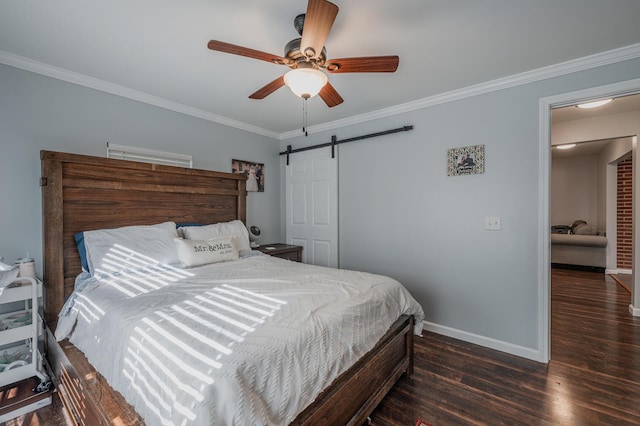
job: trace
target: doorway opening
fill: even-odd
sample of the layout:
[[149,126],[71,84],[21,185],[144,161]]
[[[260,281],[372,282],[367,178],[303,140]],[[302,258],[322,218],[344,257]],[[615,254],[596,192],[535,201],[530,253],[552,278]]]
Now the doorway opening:
[[[552,114],[566,107],[567,114],[579,114],[575,105],[584,102],[609,97],[617,99],[611,104],[620,106],[628,101],[637,100],[633,95],[640,95],[640,78],[624,82],[540,99],[540,183],[539,202],[540,210],[539,233],[539,301],[539,334],[540,362],[548,362],[550,358],[551,315],[550,304],[551,278],[551,238],[552,212],[551,208],[552,194],[552,150],[551,146],[572,143],[583,143],[628,138],[626,142],[631,144],[631,158],[636,159],[637,134],[640,133],[638,124],[618,125],[615,131],[605,134],[606,126],[602,125],[604,118],[595,118],[602,113],[590,112],[591,117],[586,116],[597,124],[589,125],[587,118],[576,118],[553,123]],[[604,233],[608,236],[617,232],[616,225],[608,224],[612,217],[616,218],[617,212],[611,213],[611,207],[600,207],[600,219],[597,212],[592,218],[597,232],[598,225],[605,228]],[[640,281],[634,274],[631,279],[632,298],[629,308],[632,314],[638,315],[640,287],[635,281]],[[577,130],[568,124],[560,124],[583,120],[584,126]],[[633,203],[637,203],[639,198],[636,194],[640,193],[636,185],[633,189]],[[608,177],[614,164],[607,163],[603,173]],[[610,253],[608,253],[605,268],[612,265]],[[632,266],[637,265],[636,254],[632,253]],[[603,194],[611,194],[604,185]],[[634,230],[632,237],[632,244],[636,239]],[[626,112],[619,112],[617,119]],[[617,260],[613,264],[617,270]],[[633,176],[638,176],[634,169]],[[634,121],[637,123],[637,114]]]

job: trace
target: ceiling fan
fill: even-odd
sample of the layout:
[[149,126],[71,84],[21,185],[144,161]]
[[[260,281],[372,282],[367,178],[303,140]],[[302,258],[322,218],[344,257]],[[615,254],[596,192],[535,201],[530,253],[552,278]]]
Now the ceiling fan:
[[[291,70],[261,88],[248,97],[252,99],[263,99],[284,85],[289,86],[296,95],[306,99],[318,94],[330,108],[342,103],[343,99],[328,81],[328,77],[321,69],[331,74],[363,72],[395,72],[399,62],[399,56],[380,56],[333,59],[327,60],[326,51],[324,45],[338,12],[338,6],[326,0],[309,0],[305,14],[298,15],[294,20],[294,27],[301,36],[287,43],[282,57],[264,52],[215,40],[208,41],[208,49],[228,53],[288,66]],[[296,86],[300,79],[305,81],[302,87]]]

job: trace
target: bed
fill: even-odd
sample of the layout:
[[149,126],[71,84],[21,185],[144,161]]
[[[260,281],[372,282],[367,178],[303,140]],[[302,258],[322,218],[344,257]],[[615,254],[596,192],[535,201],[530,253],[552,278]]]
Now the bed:
[[[77,232],[166,223],[205,224],[246,220],[244,175],[188,169],[46,151],[42,151],[45,318],[50,329],[55,330],[66,299],[79,299],[94,312],[76,310],[76,319],[60,321],[61,337],[71,336],[59,342],[49,333],[48,354],[60,395],[77,424],[143,424],[180,423],[361,424],[402,374],[411,375],[413,366],[413,334],[419,332],[423,314],[419,306],[387,277],[348,271],[331,270],[248,253],[235,260],[183,269],[169,269],[175,280],[142,296],[126,297],[83,272],[74,236]],[[265,318],[258,331],[229,336],[228,328],[199,318],[201,327],[217,330],[214,339],[178,323],[165,309],[183,310],[193,299],[218,292],[227,298],[241,297],[259,301],[267,311],[266,317],[253,318],[249,328]],[[171,324],[184,332],[165,335],[164,341],[180,340],[187,335],[193,337],[186,346],[193,352],[173,355],[176,364],[182,360],[203,383],[188,389],[177,386],[174,406],[164,414],[157,414],[162,402],[149,402],[157,392],[172,392],[171,385],[154,385],[164,351],[149,351],[158,340],[143,334],[159,326],[147,323],[151,315],[160,315],[162,324]],[[119,333],[129,338],[142,329],[134,357],[146,353],[159,364],[142,374],[143,361],[121,355],[131,348],[117,341]],[[332,327],[357,337],[354,342],[334,338],[310,328],[311,322],[330,323]],[[392,288],[394,299],[405,299],[398,307],[374,301],[373,294],[384,288]],[[240,405],[239,414],[207,414],[210,405]],[[314,361],[308,353],[337,353],[338,360]],[[352,302],[352,318],[336,310],[343,300]],[[76,279],[84,275],[86,293],[74,294]],[[277,347],[263,356],[252,350],[258,346]],[[288,378],[295,366],[303,373],[303,380]],[[375,340],[366,334],[379,321]],[[289,317],[298,306],[307,316]],[[232,383],[220,391],[209,382],[224,383]],[[278,372],[268,367],[280,363],[288,366]],[[314,299],[320,305],[306,306],[307,299]],[[373,304],[361,305],[370,295]],[[174,366],[165,375],[175,377]],[[231,361],[230,351],[241,357]],[[296,334],[304,340],[287,340]],[[250,370],[249,375],[239,375],[238,371]],[[129,304],[134,310],[119,311]],[[244,363],[256,359],[258,366]],[[185,392],[193,398],[180,399]],[[377,309],[385,310],[388,320]],[[304,355],[297,362],[294,354]],[[91,316],[111,318],[103,321]],[[228,335],[223,343],[220,333]],[[83,352],[72,341],[85,348]],[[183,273],[189,276],[174,278]]]

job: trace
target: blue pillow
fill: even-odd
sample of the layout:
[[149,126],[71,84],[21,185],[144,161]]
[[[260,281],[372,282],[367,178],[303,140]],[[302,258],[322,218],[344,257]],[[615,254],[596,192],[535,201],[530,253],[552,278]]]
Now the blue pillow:
[[183,231],[181,228],[184,227],[196,227],[203,226],[203,224],[202,223],[194,222],[183,222],[179,223],[176,223],[176,226],[177,232],[180,238],[185,238]]
[[89,267],[88,265],[86,249],[84,241],[84,232],[79,232],[74,234],[74,238],[80,257],[82,267],[84,271],[89,271]]
[[192,222],[185,222],[181,223],[176,223],[176,229],[181,228],[179,227],[197,226],[203,226],[203,224],[202,223]]

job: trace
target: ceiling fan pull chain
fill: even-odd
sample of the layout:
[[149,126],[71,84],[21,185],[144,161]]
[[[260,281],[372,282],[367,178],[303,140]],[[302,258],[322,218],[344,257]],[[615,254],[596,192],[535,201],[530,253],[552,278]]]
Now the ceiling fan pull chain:
[[303,101],[303,127],[302,129],[306,137],[308,136],[307,127],[308,123],[307,112],[307,102],[308,98],[304,96]]

